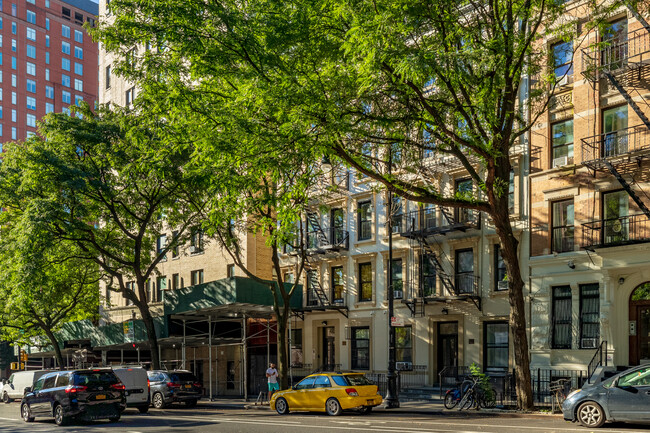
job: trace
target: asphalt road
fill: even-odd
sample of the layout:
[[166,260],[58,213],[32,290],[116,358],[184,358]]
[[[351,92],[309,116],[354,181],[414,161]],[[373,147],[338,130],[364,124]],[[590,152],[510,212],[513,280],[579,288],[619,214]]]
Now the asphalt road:
[[[323,414],[293,413],[286,416],[280,416],[268,410],[213,409],[203,408],[186,409],[182,407],[162,410],[152,410],[146,415],[130,409],[125,412],[118,423],[110,423],[105,421],[57,427],[51,419],[38,419],[33,423],[25,423],[20,419],[18,402],[7,405],[0,404],[0,433],[76,432],[162,433],[167,431],[182,433],[239,433],[267,432],[272,433],[350,433],[363,432],[386,433],[429,433],[440,432],[475,433],[531,433],[538,432],[577,433],[590,431],[575,424],[567,423],[557,417],[538,415],[499,414],[446,412],[430,414],[417,414],[383,411],[377,411],[369,415],[346,413],[339,417],[329,417]],[[625,433],[648,432],[649,426],[620,424],[609,424],[597,431],[601,433]]]

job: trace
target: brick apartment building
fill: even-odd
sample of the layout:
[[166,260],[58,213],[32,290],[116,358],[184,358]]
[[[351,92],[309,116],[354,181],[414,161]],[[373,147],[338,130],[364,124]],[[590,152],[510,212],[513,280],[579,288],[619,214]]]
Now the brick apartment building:
[[[561,368],[583,368],[601,357],[618,366],[635,365],[650,361],[650,299],[648,292],[650,277],[650,201],[649,164],[650,140],[648,62],[650,55],[650,27],[629,10],[622,8],[610,17],[610,29],[602,33],[593,31],[586,35],[580,28],[580,18],[586,16],[579,1],[567,12],[575,18],[577,34],[573,42],[547,41],[546,49],[554,55],[554,66],[560,89],[549,110],[532,132],[531,147],[531,294],[530,298],[531,358],[533,366]],[[593,44],[607,42],[597,49]]]
[[98,5],[90,0],[17,0],[0,2],[0,102],[0,141],[22,140],[36,131],[36,121],[49,112],[61,112],[82,100],[93,106],[97,99],[98,80],[97,75],[98,48],[84,28],[84,24],[94,26],[98,11]]

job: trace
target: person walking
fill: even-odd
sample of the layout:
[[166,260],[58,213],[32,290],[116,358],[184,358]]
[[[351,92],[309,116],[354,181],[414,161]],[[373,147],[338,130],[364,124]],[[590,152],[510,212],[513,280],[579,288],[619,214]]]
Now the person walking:
[[279,390],[278,377],[278,372],[274,363],[270,363],[269,367],[266,371],[266,375],[268,383],[268,398],[269,402],[273,392],[274,392]]

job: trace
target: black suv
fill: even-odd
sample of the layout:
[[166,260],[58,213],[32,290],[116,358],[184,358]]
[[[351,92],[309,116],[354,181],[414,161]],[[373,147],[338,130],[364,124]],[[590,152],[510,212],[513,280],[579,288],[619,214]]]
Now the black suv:
[[21,403],[21,416],[25,422],[33,422],[36,416],[53,417],[57,425],[65,425],[73,418],[81,420],[92,420],[108,418],[112,422],[118,421],[122,411],[126,408],[125,388],[111,369],[92,369],[90,370],[76,370],[47,373],[39,378],[31,388],[27,387]]
[[162,408],[174,402],[183,402],[190,407],[195,406],[198,400],[202,395],[202,385],[194,375],[188,371],[178,370],[172,371],[158,370],[148,371],[150,386],[150,396],[153,406],[158,409]]

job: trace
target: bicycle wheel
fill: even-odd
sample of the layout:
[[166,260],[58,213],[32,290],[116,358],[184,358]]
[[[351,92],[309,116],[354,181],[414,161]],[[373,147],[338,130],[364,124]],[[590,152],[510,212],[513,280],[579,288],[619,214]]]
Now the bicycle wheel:
[[454,392],[449,392],[445,395],[444,402],[444,407],[447,409],[452,409],[458,404],[458,400],[456,397]]
[[474,394],[472,390],[470,390],[467,395],[465,395],[459,404],[460,405],[459,409],[462,410],[468,410],[474,407],[476,403],[476,399]]

